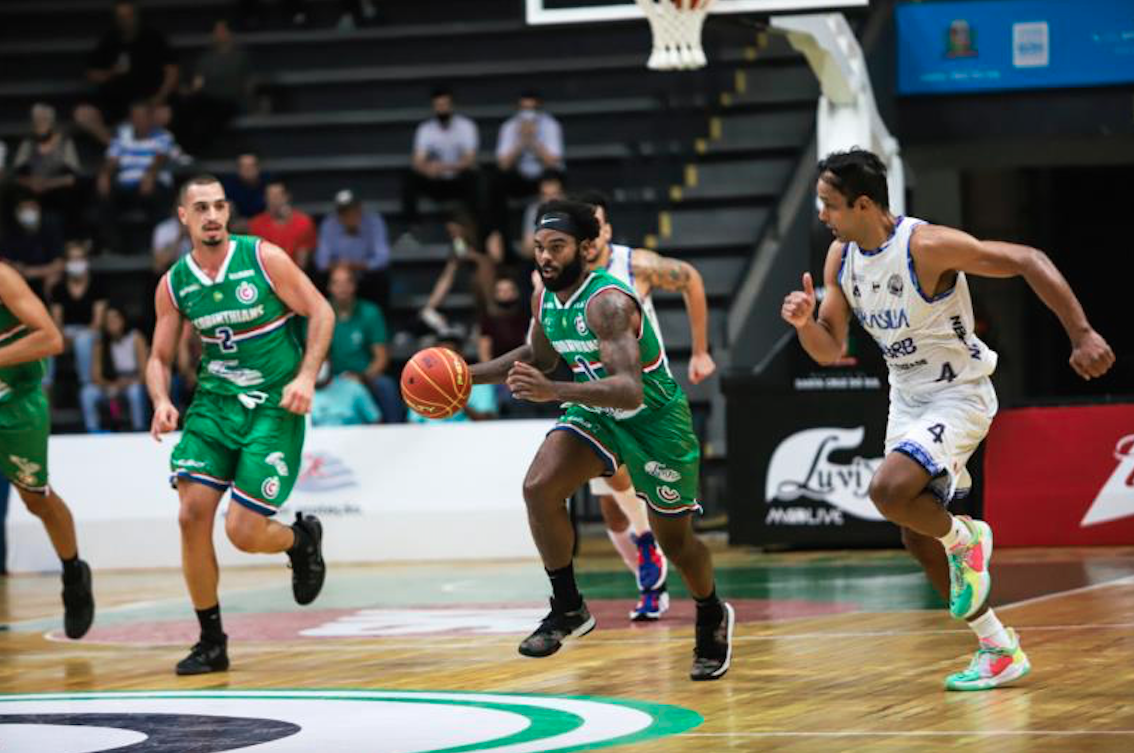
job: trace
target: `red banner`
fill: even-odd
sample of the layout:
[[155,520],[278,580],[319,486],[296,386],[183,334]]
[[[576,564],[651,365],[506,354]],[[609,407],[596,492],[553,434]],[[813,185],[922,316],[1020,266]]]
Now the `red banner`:
[[996,417],[986,443],[984,514],[995,533],[997,546],[1126,545],[1134,543],[1134,404],[1046,408],[1030,408],[1005,411]]

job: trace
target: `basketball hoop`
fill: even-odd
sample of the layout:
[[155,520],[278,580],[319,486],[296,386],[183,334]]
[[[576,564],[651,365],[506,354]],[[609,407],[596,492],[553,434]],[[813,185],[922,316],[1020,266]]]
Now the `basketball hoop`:
[[647,66],[653,70],[691,70],[705,67],[708,63],[701,44],[702,28],[706,15],[715,0],[635,0],[646,15],[650,24],[653,41],[653,47]]

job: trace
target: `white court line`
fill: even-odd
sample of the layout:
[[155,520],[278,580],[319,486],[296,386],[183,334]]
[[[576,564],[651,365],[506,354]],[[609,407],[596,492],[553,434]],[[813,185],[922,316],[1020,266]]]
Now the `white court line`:
[[918,731],[831,731],[815,732],[799,731],[738,732],[722,733],[681,733],[676,737],[707,738],[798,737],[943,737],[986,736],[1116,736],[1134,735],[1134,730],[992,730]]
[[1132,575],[1085,586],[1029,598],[995,607],[995,609],[1003,609],[1038,603],[1061,597],[1087,592],[1118,585],[1134,585],[1134,575]]

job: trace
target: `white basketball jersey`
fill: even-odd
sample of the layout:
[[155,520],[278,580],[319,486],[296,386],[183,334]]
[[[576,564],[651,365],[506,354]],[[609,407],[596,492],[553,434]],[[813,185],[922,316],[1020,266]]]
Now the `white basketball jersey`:
[[[607,272],[626,283],[632,289],[637,292],[636,284],[632,267],[632,259],[633,251],[631,247],[611,243],[610,248],[610,255],[607,266]],[[664,342],[654,306],[650,294],[644,297],[638,296],[643,310],[650,321],[664,351]]]
[[891,236],[878,250],[864,251],[854,242],[845,244],[838,278],[843,292],[855,316],[881,348],[889,369],[889,384],[907,394],[925,394],[950,385],[974,382],[991,374],[997,364],[997,354],[991,350],[973,333],[974,319],[970,294],[965,274],[959,272],[953,289],[932,297],[920,287],[910,249],[910,240],[915,228],[925,222],[914,218],[899,218]]

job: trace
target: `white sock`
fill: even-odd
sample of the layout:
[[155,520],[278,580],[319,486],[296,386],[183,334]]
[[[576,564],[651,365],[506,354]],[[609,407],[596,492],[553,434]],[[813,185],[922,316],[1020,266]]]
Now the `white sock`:
[[999,620],[991,608],[984,615],[977,619],[968,622],[969,627],[975,632],[979,639],[999,647],[1007,647],[1011,645],[1011,640],[1005,628]]
[[614,490],[613,495],[617,503],[629,520],[631,528],[636,535],[640,535],[651,530],[649,523],[645,502],[636,496],[634,489],[631,487],[623,491]]
[[638,569],[638,551],[637,546],[632,537],[629,527],[621,532],[614,532],[608,528],[607,533],[615,549],[620,555],[631,572],[637,575]]
[[972,541],[972,533],[966,524],[957,516],[951,516],[951,530],[944,536],[939,539],[942,543],[947,551],[951,551],[956,548],[968,546]]

